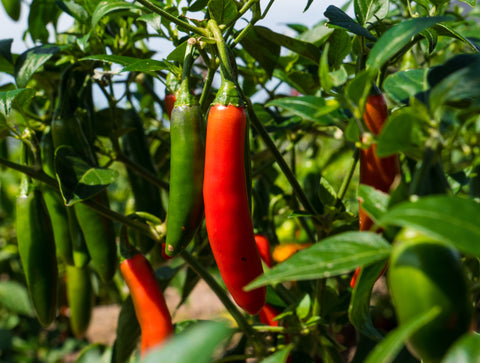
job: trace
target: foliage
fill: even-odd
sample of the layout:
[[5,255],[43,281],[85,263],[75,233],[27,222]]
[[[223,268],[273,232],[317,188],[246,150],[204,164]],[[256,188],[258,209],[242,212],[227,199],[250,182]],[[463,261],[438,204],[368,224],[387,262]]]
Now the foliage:
[[[199,356],[205,361],[242,361],[253,356],[260,362],[359,362],[416,361],[403,346],[406,339],[438,314],[434,308],[414,322],[398,325],[387,288],[380,289],[386,278],[378,277],[390,255],[391,245],[402,227],[413,228],[441,243],[448,243],[461,253],[472,293],[472,306],[476,306],[479,298],[480,132],[480,70],[479,13],[475,0],[466,0],[462,4],[445,0],[353,0],[353,18],[336,6],[326,6],[325,18],[310,28],[300,24],[288,24],[293,35],[281,34],[259,24],[275,1],[241,0],[133,1],[65,0],[57,1],[31,0],[25,36],[35,45],[21,54],[12,53],[12,39],[0,39],[0,253],[0,357],[3,362],[60,362],[68,354],[77,354],[77,362],[127,362],[140,360],[136,350],[140,331],[123,281],[118,276],[106,283],[93,274],[97,304],[122,304],[115,343],[112,348],[74,337],[69,325],[68,310],[63,292],[59,294],[59,310],[55,323],[46,329],[37,322],[28,296],[16,241],[14,204],[22,173],[28,175],[38,187],[59,190],[67,206],[84,203],[114,221],[118,238],[121,225],[155,240],[155,246],[145,253],[155,268],[161,287],[175,286],[184,304],[198,281],[203,278],[217,294],[235,321],[233,329],[213,322],[177,321],[175,338],[145,357],[145,361],[184,361]],[[185,252],[171,260],[158,257],[165,235],[164,212],[176,207],[168,204],[170,149],[170,128],[164,97],[181,79],[188,41],[194,45],[191,87],[205,115],[216,93],[220,71],[231,75],[244,101],[249,120],[247,176],[255,231],[268,237],[272,248],[288,243],[313,243],[266,272],[247,287],[268,286],[267,302],[281,310],[278,327],[262,325],[258,317],[242,313],[230,302],[218,279],[204,223]],[[71,148],[59,147],[55,154],[55,176],[43,171],[41,138],[49,130],[53,120],[67,116],[78,120],[99,163],[90,161]],[[402,171],[388,194],[358,183],[358,152],[374,143],[379,156],[398,155]],[[128,173],[141,177],[161,195],[161,212],[141,221],[125,217],[138,209]],[[371,135],[362,118],[367,98],[376,87],[388,98],[389,119],[379,136]],[[141,119],[153,169],[147,168],[125,152],[121,140],[133,130],[128,121],[133,116]],[[444,361],[476,360],[478,335],[467,334],[454,344]],[[372,232],[358,231],[358,199],[375,224]],[[19,19],[20,0],[1,0],[9,17]],[[95,202],[95,197],[106,191],[110,199],[110,208]],[[358,266],[363,269],[353,290],[349,285],[352,273]],[[58,32],[59,18],[68,19],[71,25],[65,32]],[[21,144],[34,156],[25,164]],[[172,51],[166,56],[161,45],[167,43]],[[60,275],[65,271],[64,261],[59,260]],[[307,0],[303,11],[307,11],[314,0]]]

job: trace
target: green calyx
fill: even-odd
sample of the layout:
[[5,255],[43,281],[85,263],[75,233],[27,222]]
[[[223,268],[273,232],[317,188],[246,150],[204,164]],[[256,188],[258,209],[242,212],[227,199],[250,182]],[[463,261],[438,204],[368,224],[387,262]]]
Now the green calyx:
[[212,105],[218,105],[218,104],[227,106],[232,105],[236,107],[242,107],[243,103],[240,96],[235,84],[233,82],[222,77],[222,81],[221,85],[213,102],[212,101]]
[[199,104],[196,98],[190,91],[190,83],[188,77],[181,82],[180,88],[177,94],[177,98],[175,103],[175,107],[186,106],[191,106]]

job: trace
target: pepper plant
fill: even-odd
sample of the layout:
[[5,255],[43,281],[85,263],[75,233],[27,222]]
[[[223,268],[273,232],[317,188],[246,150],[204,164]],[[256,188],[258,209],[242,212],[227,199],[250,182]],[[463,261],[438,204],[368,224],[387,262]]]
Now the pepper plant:
[[[7,34],[0,38],[0,273],[0,357],[4,362],[60,362],[73,354],[77,362],[393,362],[476,362],[480,354],[477,330],[480,265],[480,146],[480,25],[477,1],[421,0],[351,0],[341,8],[327,2],[315,25],[288,24],[289,35],[259,24],[281,0],[113,0],[32,0],[28,8],[18,0],[1,0],[7,14],[14,21],[28,11],[28,24],[24,36],[33,46],[16,55]],[[167,310],[162,292],[171,286],[179,292],[181,304],[195,304],[190,294],[202,279],[225,307],[226,314],[209,321],[176,318],[174,309]],[[85,338],[94,308],[107,303],[121,306],[113,345],[104,345]],[[314,0],[300,1],[298,12],[309,12]],[[58,31],[60,19],[71,25],[64,31]],[[169,44],[169,54],[158,44]],[[24,204],[30,194],[36,201]]]

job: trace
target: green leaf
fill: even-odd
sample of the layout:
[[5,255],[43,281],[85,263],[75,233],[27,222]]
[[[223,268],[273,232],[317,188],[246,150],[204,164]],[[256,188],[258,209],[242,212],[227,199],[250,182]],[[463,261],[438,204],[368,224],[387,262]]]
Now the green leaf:
[[354,9],[356,17],[358,21],[362,26],[366,26],[369,22],[377,22],[377,19],[383,19],[387,15],[389,7],[389,0],[354,0]]
[[203,11],[207,7],[209,0],[198,0],[193,3],[193,4],[189,6],[188,10],[191,12]]
[[262,363],[286,363],[288,360],[289,355],[292,349],[293,349],[293,345],[288,345],[277,351],[273,354],[267,357],[260,362]]
[[9,114],[12,108],[20,110],[27,106],[35,94],[35,90],[28,88],[19,89],[8,91],[0,91],[0,113],[7,117]]
[[38,40],[45,44],[48,43],[49,33],[47,26],[50,23],[56,24],[56,21],[60,12],[60,10],[56,4],[54,0],[33,0],[29,7],[28,26],[28,30],[34,42]]
[[427,112],[419,105],[419,107],[407,107],[393,113],[389,117],[389,118],[377,140],[377,156],[384,157],[401,152],[408,153],[412,153],[418,156],[423,152],[426,136],[423,131],[423,127],[428,123],[430,118]]
[[125,66],[127,66],[135,63],[139,61],[139,59],[137,58],[127,56],[111,55],[104,54],[101,54],[97,55],[92,55],[85,57],[81,58],[80,61],[90,60],[94,60],[106,62],[119,64]]
[[141,8],[134,4],[124,1],[101,1],[97,6],[92,16],[91,24],[91,28],[94,29],[102,17],[103,17],[113,12],[124,10],[140,10]]
[[314,45],[310,43],[278,33],[274,32],[268,28],[261,26],[255,26],[255,32],[261,37],[279,46],[282,46],[300,55],[317,63],[320,58],[320,50]]
[[99,343],[95,343],[87,346],[80,352],[75,361],[75,363],[109,363],[110,359],[107,360],[106,356],[109,352],[109,350],[106,350],[104,346]]
[[114,170],[103,168],[93,167],[79,157],[71,147],[67,146],[60,146],[55,152],[55,168],[57,172],[57,179],[59,183],[60,189],[66,205],[70,206],[76,203],[89,198],[97,194],[108,187],[118,176],[118,172]]
[[21,0],[2,0],[2,3],[5,10],[8,15],[12,20],[17,21],[19,20],[21,11]]
[[141,60],[137,60],[135,63],[128,65],[122,69],[122,72],[133,72],[131,71],[139,72],[143,72],[145,73],[150,72],[154,72],[162,70],[169,70],[175,66],[171,64],[167,61],[160,61],[152,59],[145,59]]
[[376,43],[371,50],[365,65],[370,71],[375,73],[379,70],[400,51],[410,44],[413,44],[412,39],[422,31],[439,23],[452,20],[452,18],[448,16],[441,16],[437,17],[414,18],[403,21],[386,31]]
[[449,349],[443,359],[442,358],[442,363],[456,363],[460,362],[465,363],[478,363],[480,355],[480,335],[474,332],[472,333],[468,333],[459,338]]
[[425,91],[428,89],[427,75],[430,69],[426,68],[424,69],[415,69],[397,72],[387,77],[384,82],[383,87],[388,96],[399,103],[406,103],[410,97]]
[[480,99],[479,95],[480,89],[480,57],[477,56],[475,61],[464,67],[450,74],[433,87],[429,96],[430,108],[437,111],[442,105],[446,105],[461,101],[464,101],[475,104],[475,106],[480,107]]
[[360,184],[358,188],[358,197],[362,202],[362,207],[373,220],[376,221],[384,214],[386,213],[389,200],[389,194],[380,191],[368,185],[364,184]]
[[297,97],[289,97],[279,98],[271,101],[266,104],[267,107],[274,106],[283,108],[305,119],[310,121],[327,125],[331,125],[330,120],[321,117],[331,113],[340,108],[340,104],[338,102],[331,100],[326,100],[322,97],[310,96],[301,96]]
[[13,42],[13,39],[3,39],[1,40],[0,41],[0,56],[4,58],[10,63],[14,62],[13,61],[11,50],[11,46]]
[[382,261],[362,268],[355,285],[352,295],[348,311],[349,319],[356,330],[373,340],[381,340],[383,337],[381,333],[374,327],[371,317],[370,310],[370,299],[373,286],[385,266],[386,261]]
[[141,334],[140,326],[137,320],[131,296],[128,296],[122,304],[118,320],[116,332],[116,338],[113,349],[113,354],[112,363],[127,363],[136,347]]
[[431,196],[420,198],[414,202],[404,202],[395,206],[382,217],[379,222],[382,225],[394,225],[403,227],[407,226],[418,230],[433,238],[452,244],[459,250],[464,253],[474,256],[480,257],[480,224],[478,223],[480,214],[480,204],[470,199],[464,199],[457,197],[440,195],[442,196]]
[[356,75],[354,79],[349,82],[346,87],[345,95],[351,106],[351,108],[356,118],[360,120],[363,116],[363,112],[368,96],[369,96],[372,82],[372,75],[366,71],[362,71]]
[[480,51],[480,47],[475,43],[467,38],[466,38],[459,33],[454,29],[444,24],[437,24],[434,28],[437,32],[438,35],[448,36],[459,40],[463,42],[469,46],[473,51],[478,52]]
[[263,38],[260,34],[256,32],[255,27],[243,38],[241,42],[242,46],[259,64],[266,72],[268,77],[271,77],[279,59],[281,47],[277,44],[268,39]]
[[28,294],[26,287],[14,281],[0,281],[0,306],[8,310],[13,313],[25,315],[30,317],[34,316],[32,305],[30,300]]
[[376,39],[369,31],[356,22],[342,10],[337,7],[333,5],[329,5],[323,15],[329,19],[328,25],[330,25],[343,28],[350,32],[364,37],[370,40],[375,41]]
[[225,324],[213,322],[201,322],[174,337],[159,348],[153,350],[146,355],[142,363],[156,363],[160,362],[177,363],[195,362],[196,363],[207,363],[212,361],[212,356],[214,352],[224,340],[230,336],[232,332]]
[[43,45],[43,46],[34,47],[21,54],[18,58],[16,62],[15,69],[15,75],[17,86],[20,88],[24,88],[34,73],[51,58],[57,53],[66,49],[70,46]]
[[304,280],[326,278],[349,272],[355,269],[359,266],[365,266],[386,259],[389,255],[391,248],[387,241],[377,234],[370,232],[347,232],[329,237],[305,249],[300,251],[285,261],[279,264],[267,271],[247,286],[248,290],[261,286],[296,280]]
[[458,0],[465,3],[471,6],[471,7],[475,7],[476,5],[476,0]]
[[87,11],[85,8],[73,1],[64,1],[66,0],[61,1],[57,0],[56,3],[58,7],[71,16],[76,20],[83,24],[87,24],[89,20],[89,15]]
[[412,319],[408,322],[391,331],[380,343],[376,345],[365,361],[365,363],[389,363],[393,361],[402,348],[405,341],[414,333],[423,326],[427,324],[442,312],[439,306],[434,306],[431,310]]
[[208,10],[212,18],[219,24],[228,24],[236,18],[238,13],[236,5],[233,0],[210,0],[208,4]]

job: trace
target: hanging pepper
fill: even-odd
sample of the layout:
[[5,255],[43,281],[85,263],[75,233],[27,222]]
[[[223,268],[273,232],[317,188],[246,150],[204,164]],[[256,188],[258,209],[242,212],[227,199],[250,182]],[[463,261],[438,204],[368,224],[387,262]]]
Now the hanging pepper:
[[[383,158],[378,157],[376,151],[376,145],[374,144],[367,149],[360,150],[360,183],[368,185],[387,193],[390,189],[396,177],[400,172],[397,154]],[[363,117],[366,125],[370,131],[375,135],[379,135],[388,117],[388,112],[386,102],[384,96],[376,88],[374,93],[368,97]],[[359,207],[359,231],[368,231],[373,226],[373,222],[363,209],[360,200]],[[357,268],[350,282],[351,287],[354,287],[361,269]]]
[[133,247],[129,244],[127,232],[124,226],[122,226],[121,237],[121,247],[122,255],[125,259],[120,263],[120,270],[125,281],[130,291],[135,311],[141,330],[141,347],[142,357],[149,350],[162,343],[173,334],[173,327],[170,314],[161,290],[158,285],[156,280],[154,271],[148,260]]
[[40,190],[31,184],[27,177],[24,176],[19,195],[16,200],[16,225],[18,248],[25,276],[27,287],[39,322],[47,327],[55,318],[57,302],[57,289],[58,273],[54,237],[50,219]]
[[186,247],[203,220],[203,186],[205,151],[203,136],[203,121],[200,107],[196,99],[190,92],[190,71],[193,60],[190,48],[188,46],[184,69],[184,77],[177,95],[177,100],[172,111],[170,133],[171,145],[169,205],[167,219],[166,254],[173,257]]
[[94,303],[94,295],[91,282],[90,272],[87,266],[83,268],[79,268],[75,266],[66,266],[66,288],[68,303],[70,310],[70,324],[72,331],[77,338],[82,338],[89,327]]
[[205,220],[210,244],[221,275],[227,288],[238,305],[251,314],[257,314],[265,304],[266,289],[264,287],[249,291],[242,289],[251,281],[263,273],[260,255],[255,243],[253,228],[248,199],[244,158],[244,153],[246,126],[246,116],[233,83],[223,77],[222,84],[212,105],[208,117],[207,126],[204,183]]

